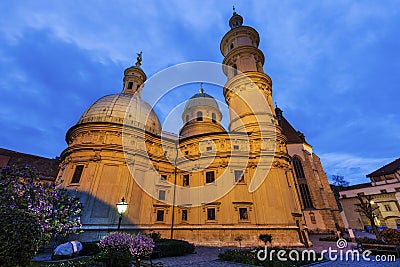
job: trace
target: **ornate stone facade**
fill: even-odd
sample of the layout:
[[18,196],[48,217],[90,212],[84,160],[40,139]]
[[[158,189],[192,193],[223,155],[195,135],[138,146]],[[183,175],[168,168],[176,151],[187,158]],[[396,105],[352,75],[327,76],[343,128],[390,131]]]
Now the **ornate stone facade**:
[[[108,231],[115,230],[118,220],[115,204],[123,197],[129,204],[121,229],[132,231],[160,232],[163,237],[183,239],[197,244],[230,246],[237,245],[235,238],[241,234],[243,238],[242,245],[261,245],[258,236],[263,233],[270,233],[273,237],[273,245],[290,246],[310,245],[306,226],[307,215],[299,196],[298,183],[294,175],[288,139],[281,127],[272,102],[272,82],[269,76],[263,72],[264,55],[258,48],[259,36],[256,30],[247,26],[242,26],[243,18],[235,12],[229,22],[231,29],[222,39],[221,52],[225,56],[223,70],[228,79],[223,91],[230,113],[230,125],[227,132],[221,125],[221,113],[215,99],[202,90],[188,101],[182,116],[184,124],[179,137],[163,132],[158,118],[149,105],[140,98],[146,76],[140,67],[141,55],[137,65],[126,69],[122,93],[103,97],[93,104],[67,133],[66,140],[69,147],[61,153],[63,160],[59,175],[64,187],[75,190],[84,204],[84,214],[82,220],[85,232],[82,239],[98,239]],[[335,218],[328,210],[337,208],[331,191],[326,190],[328,183],[318,159],[312,154],[314,164],[310,169],[318,171],[319,175],[306,176],[309,180],[317,179],[321,187],[310,187],[320,214],[319,218],[327,229],[334,229]]]

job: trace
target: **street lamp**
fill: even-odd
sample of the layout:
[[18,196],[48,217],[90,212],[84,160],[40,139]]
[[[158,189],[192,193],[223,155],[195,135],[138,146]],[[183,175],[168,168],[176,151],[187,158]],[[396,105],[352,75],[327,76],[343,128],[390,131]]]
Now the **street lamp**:
[[124,197],[123,197],[120,202],[116,204],[118,212],[120,216],[119,218],[118,229],[117,229],[119,232],[120,228],[123,214],[126,212],[128,205],[128,203],[126,203]]

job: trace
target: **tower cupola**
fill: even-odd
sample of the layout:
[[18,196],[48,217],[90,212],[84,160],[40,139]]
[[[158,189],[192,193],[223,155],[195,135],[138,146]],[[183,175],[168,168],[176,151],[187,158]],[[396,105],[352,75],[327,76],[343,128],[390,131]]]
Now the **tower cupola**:
[[235,8],[234,6],[233,8],[233,14],[229,21],[229,26],[230,24],[231,29],[241,26],[243,23],[243,17],[236,13]]
[[224,132],[225,130],[220,123],[222,118],[222,114],[219,108],[217,101],[210,95],[204,92],[202,85],[200,85],[200,92],[192,96],[186,103],[185,108],[182,114],[182,118],[184,125],[180,131],[180,137],[186,137],[201,134],[212,132]]
[[122,93],[136,95],[140,97],[143,85],[146,80],[146,75],[142,69],[141,70],[142,52],[141,52],[137,54],[137,61],[135,65],[128,68],[124,71],[123,88]]

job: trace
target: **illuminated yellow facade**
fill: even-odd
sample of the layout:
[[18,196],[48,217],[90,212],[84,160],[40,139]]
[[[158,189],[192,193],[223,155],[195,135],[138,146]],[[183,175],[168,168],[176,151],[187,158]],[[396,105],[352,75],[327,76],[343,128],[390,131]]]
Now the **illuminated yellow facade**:
[[[229,22],[231,28],[222,39],[220,49],[224,56],[223,71],[227,77],[223,93],[230,110],[230,127],[226,131],[220,123],[222,116],[216,100],[202,89],[187,101],[182,117],[184,125],[177,136],[163,131],[159,120],[149,104],[141,99],[141,92],[146,89],[146,76],[140,66],[141,54],[136,65],[125,70],[122,93],[102,97],[86,110],[78,122],[66,134],[68,148],[62,152],[62,165],[59,175],[64,187],[76,191],[84,205],[82,220],[85,232],[82,237],[86,239],[98,239],[109,231],[115,231],[119,216],[114,205],[123,197],[129,205],[121,227],[126,231],[160,232],[163,237],[187,240],[196,244],[222,246],[237,245],[236,236],[243,236],[242,246],[259,245],[258,235],[265,233],[273,234],[273,245],[288,246],[310,245],[306,223],[310,210],[315,210],[316,222],[321,230],[332,231],[342,224],[338,215],[337,207],[318,158],[310,151],[306,159],[304,148],[290,154],[290,148],[298,149],[298,143],[289,144],[278,115],[273,107],[271,78],[263,71],[264,55],[258,48],[260,37],[255,29],[242,25],[244,19],[235,12]],[[296,153],[303,162],[305,171],[312,173],[306,182],[294,175],[292,160]],[[315,205],[311,207],[305,206],[300,185],[307,182]]]

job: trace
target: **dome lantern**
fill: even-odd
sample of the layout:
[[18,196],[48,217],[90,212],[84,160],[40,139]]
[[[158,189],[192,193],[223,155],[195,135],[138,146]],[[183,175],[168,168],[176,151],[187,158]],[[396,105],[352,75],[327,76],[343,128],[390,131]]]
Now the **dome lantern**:
[[243,22],[243,17],[236,13],[235,8],[233,5],[233,14],[229,21],[229,26],[230,24],[231,29],[241,26],[242,26]]
[[180,137],[186,137],[210,132],[223,132],[226,130],[221,126],[220,122],[222,118],[222,114],[219,108],[217,101],[210,95],[204,92],[203,86],[201,82],[199,92],[192,96],[186,103],[185,108],[182,114],[182,118],[184,125],[180,131]]
[[136,95],[140,97],[144,82],[146,81],[146,75],[142,69],[141,70],[142,52],[138,53],[137,54],[137,61],[134,66],[132,66],[128,68],[124,71],[123,88],[122,93],[127,94],[131,94]]

